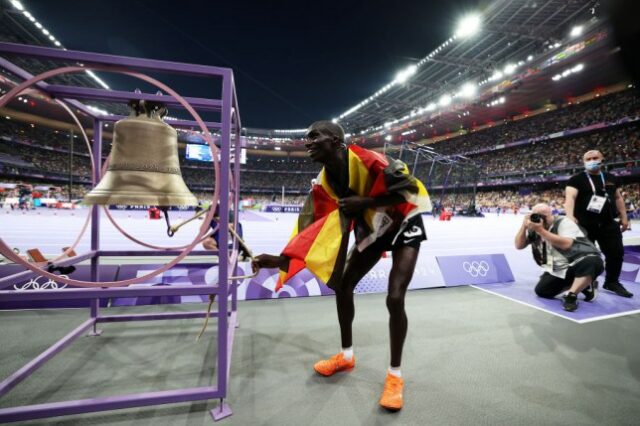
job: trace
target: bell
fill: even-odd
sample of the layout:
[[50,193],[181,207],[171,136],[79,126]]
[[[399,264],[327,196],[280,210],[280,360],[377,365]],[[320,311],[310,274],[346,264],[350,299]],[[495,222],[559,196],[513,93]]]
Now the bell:
[[85,196],[84,201],[89,204],[112,205],[153,205],[158,206],[187,205],[197,205],[197,199],[189,190],[183,180],[179,164],[177,137],[177,131],[162,120],[167,111],[163,104],[140,101],[131,101],[129,105],[133,114],[115,123],[110,163],[104,176],[96,187]]

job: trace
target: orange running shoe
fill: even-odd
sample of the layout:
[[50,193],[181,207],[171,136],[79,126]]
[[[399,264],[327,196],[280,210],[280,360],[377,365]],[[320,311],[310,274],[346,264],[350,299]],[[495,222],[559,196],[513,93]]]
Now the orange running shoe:
[[343,371],[347,371],[352,370],[355,366],[355,355],[349,360],[345,359],[342,352],[341,352],[328,359],[319,361],[314,365],[314,370],[318,373],[324,376],[330,376],[338,372]]
[[396,411],[401,409],[403,405],[403,390],[404,382],[402,378],[388,373],[386,377],[384,388],[379,402],[381,406],[389,410]]

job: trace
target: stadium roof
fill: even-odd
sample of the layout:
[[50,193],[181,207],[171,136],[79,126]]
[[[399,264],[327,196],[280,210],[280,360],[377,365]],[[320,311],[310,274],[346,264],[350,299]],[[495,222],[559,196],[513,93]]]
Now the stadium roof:
[[[479,13],[461,17],[461,25],[452,29],[452,36],[411,66],[398,72],[389,83],[372,95],[335,117],[351,134],[373,140],[385,132],[397,138],[414,127],[419,133],[410,137],[415,140],[427,137],[425,129],[431,122],[437,134],[482,122],[499,119],[525,110],[541,100],[557,96],[559,86],[566,93],[582,94],[598,85],[609,85],[623,80],[623,73],[607,62],[606,50],[610,43],[602,43],[597,51],[592,49],[565,61],[575,45],[600,32],[605,26],[596,0],[493,0]],[[0,40],[64,48],[52,34],[47,34],[43,28],[37,29],[35,17],[15,6],[16,2],[0,2]],[[556,85],[551,81],[555,68],[567,66],[577,59],[587,58],[586,68],[579,78],[566,78]],[[245,129],[247,135],[279,139],[296,138],[304,134],[304,129],[250,129]],[[13,56],[8,59],[34,74],[55,65],[43,60],[26,59]],[[73,80],[74,84],[92,87],[104,87],[97,76],[77,74],[61,77]],[[94,103],[100,107],[119,114],[126,113],[126,107]],[[541,72],[540,67],[555,57],[562,57],[562,65],[548,66]],[[518,85],[527,80],[526,88],[522,91]],[[493,103],[502,108],[488,108]],[[535,73],[528,72],[534,67]]]
[[[0,2],[0,41],[59,48],[66,50],[60,41],[29,12],[20,1],[11,0],[6,2]],[[68,74],[50,79],[50,81],[59,84],[72,84],[77,86],[109,89],[109,87],[97,74],[87,70],[86,74]],[[18,55],[6,55],[6,58],[22,69],[34,75],[60,66],[62,62],[55,62],[45,59],[25,58]],[[93,102],[94,107],[120,114],[128,114],[127,106],[97,102]]]
[[448,40],[408,68],[399,72],[391,82],[353,107],[337,116],[336,120],[353,133],[377,127],[425,109],[432,111],[447,106],[459,98],[472,97],[503,75],[514,73],[518,68],[539,55],[557,49],[590,26],[598,24],[598,0],[493,0],[485,9],[475,16],[469,16]]

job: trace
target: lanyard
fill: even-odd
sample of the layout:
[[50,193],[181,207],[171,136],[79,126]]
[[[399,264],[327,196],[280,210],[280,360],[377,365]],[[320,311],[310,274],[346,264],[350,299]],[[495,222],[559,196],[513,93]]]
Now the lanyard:
[[[584,173],[587,175],[590,184],[592,188],[593,194],[596,195],[596,189],[591,177],[589,173],[587,172]],[[600,175],[603,187],[603,191],[606,198],[607,194],[605,184],[605,180],[603,172],[600,172]]]

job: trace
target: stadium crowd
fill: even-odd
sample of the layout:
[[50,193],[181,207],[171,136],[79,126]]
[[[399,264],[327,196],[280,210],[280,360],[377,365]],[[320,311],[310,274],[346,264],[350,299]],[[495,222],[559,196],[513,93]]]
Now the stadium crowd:
[[598,97],[585,102],[569,104],[563,107],[531,117],[522,118],[518,120],[505,120],[503,124],[497,124],[492,127],[441,141],[431,145],[436,151],[446,154],[470,154],[502,144],[583,127],[600,122],[611,122],[627,117],[635,117],[640,116],[640,95],[637,88]]
[[[588,133],[540,140],[530,143],[483,153],[469,153],[496,145],[580,127],[594,123],[611,122],[640,114],[640,97],[636,88],[596,98],[518,121],[509,121],[504,124],[440,142],[433,145],[440,153],[465,153],[482,167],[479,177],[495,184],[508,179],[510,175],[530,176],[538,174],[542,177],[558,174],[568,175],[582,168],[582,154],[589,149],[600,149],[604,154],[606,163],[614,165],[616,169],[631,170],[640,164],[640,122],[630,121],[592,130]],[[0,123],[0,179],[31,179],[40,182],[48,178],[62,186],[69,173],[69,133],[4,118]],[[308,193],[311,181],[319,170],[319,166],[305,157],[254,155],[249,151],[246,164],[242,166],[242,189],[244,193],[267,194],[280,194],[283,185],[287,192]],[[180,151],[182,172],[187,184],[197,191],[211,189],[215,183],[210,164],[184,159],[184,152]],[[479,193],[477,206],[494,207],[512,205],[527,205],[531,200],[508,191],[501,195],[497,192]],[[90,182],[90,162],[83,143],[76,137],[74,145],[73,167],[74,182]],[[430,186],[437,186],[447,176],[444,169],[428,179],[425,175],[427,166],[415,173]],[[548,192],[529,196],[554,204]],[[460,178],[452,177],[450,184]]]
[[484,174],[490,176],[503,173],[522,172],[572,167],[581,167],[582,161],[582,156],[587,150],[594,149],[600,150],[603,154],[607,163],[613,162],[618,163],[640,159],[640,125],[635,124],[600,131],[586,135],[565,139],[553,139],[507,149],[499,152],[490,152],[471,156],[471,158],[482,165]]

